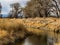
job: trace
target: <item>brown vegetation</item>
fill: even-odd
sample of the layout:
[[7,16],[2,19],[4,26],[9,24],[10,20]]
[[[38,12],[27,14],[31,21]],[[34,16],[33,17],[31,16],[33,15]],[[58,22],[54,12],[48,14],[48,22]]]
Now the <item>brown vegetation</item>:
[[0,19],[0,44],[2,45],[3,44],[10,43],[8,42],[14,43],[16,39],[19,39],[17,38],[21,39],[25,38],[25,36],[26,34],[24,30],[26,30],[24,26],[18,21],[14,19]]
[[[38,36],[42,35],[46,35],[48,32],[52,31],[52,32],[56,31],[58,33],[60,30],[60,19],[58,18],[31,18],[25,19],[26,18],[22,19],[0,19],[0,42],[1,44],[5,43],[12,42],[14,43],[15,39],[19,39],[18,38],[22,39],[26,37],[26,35],[27,37],[29,33],[29,35],[33,34]],[[2,40],[3,40],[3,41],[2,42]]]

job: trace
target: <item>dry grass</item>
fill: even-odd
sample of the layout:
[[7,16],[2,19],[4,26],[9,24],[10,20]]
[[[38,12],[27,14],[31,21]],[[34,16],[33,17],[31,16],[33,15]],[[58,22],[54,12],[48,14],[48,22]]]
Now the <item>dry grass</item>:
[[8,32],[4,30],[0,30],[0,39],[8,35]]
[[0,29],[9,30],[7,31],[12,30],[22,30],[23,29],[23,25],[19,22],[14,20],[15,19],[0,19]]
[[[21,24],[18,20],[15,20],[15,19],[0,19],[0,43],[2,45],[3,43],[14,42],[16,38],[17,39],[20,38],[23,39],[25,36],[26,34],[24,30],[26,30],[26,28],[23,26],[23,24]],[[2,44],[1,43],[2,43]]]
[[[60,23],[60,19],[56,18],[37,18],[31,19],[33,18],[30,18],[26,19],[0,19],[0,29],[2,30],[6,30],[10,33],[13,32],[11,33],[21,31],[26,32],[24,31],[29,32],[31,32],[35,34],[35,33],[38,34],[36,33],[40,34],[42,30],[55,30],[56,29],[57,31],[57,27],[58,29],[60,25],[59,21]],[[54,28],[53,29],[53,27],[54,27]]]
[[[5,43],[6,42],[10,42],[8,41],[14,42],[16,38],[24,38],[27,33],[30,34],[39,35],[43,34],[43,35],[47,32],[43,30],[55,30],[56,28],[56,30],[60,29],[60,19],[54,18],[37,18],[31,19],[33,18],[29,18],[27,19],[0,19],[0,42],[3,41],[1,39],[3,39]],[[53,29],[53,27],[54,27],[54,28]]]

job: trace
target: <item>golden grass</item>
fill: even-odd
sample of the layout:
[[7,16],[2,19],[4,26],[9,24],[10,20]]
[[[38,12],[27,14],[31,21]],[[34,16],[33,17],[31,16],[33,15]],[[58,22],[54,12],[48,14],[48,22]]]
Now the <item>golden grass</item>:
[[16,21],[13,19],[1,19],[0,22],[0,29],[9,30],[7,31],[12,30],[16,30],[23,29],[23,25],[17,21]]
[[8,35],[8,32],[4,30],[0,30],[0,38],[2,38]]
[[[46,26],[44,25],[49,24],[47,26],[49,27],[57,25],[59,26],[60,24],[59,25],[60,20],[59,22],[60,19],[54,18],[35,18],[33,19],[30,18],[26,19],[0,19],[0,29],[11,30],[16,30],[20,29],[18,28],[23,29],[24,25],[28,27],[35,27]],[[51,23],[50,24],[50,22],[51,22]]]
[[8,41],[14,42],[16,40],[14,39],[21,38],[27,37],[25,35],[30,34],[39,35],[37,36],[42,35],[44,36],[45,34],[49,34],[46,32],[49,32],[45,30],[56,30],[60,29],[60,17],[59,19],[57,18],[35,18],[31,19],[33,18],[29,18],[27,19],[0,19],[0,43],[1,41],[5,43],[6,42],[10,42]]
[[22,38],[26,37],[27,34],[30,34],[39,35],[37,36],[42,35],[48,34],[46,30],[56,30],[60,29],[60,19],[56,18],[35,18],[31,19],[33,18],[29,18],[27,19],[0,19],[0,41],[3,41],[1,40],[2,38],[4,42],[12,41],[12,42],[16,41],[14,40],[18,38]]
[[23,39],[25,36],[25,31],[23,30],[27,30],[26,29],[23,24],[20,23],[20,21],[13,19],[0,19],[0,44],[2,42],[3,43],[14,42],[15,40],[15,39],[19,38]]
[[[57,29],[60,25],[59,21],[60,23],[60,19],[56,18],[37,18],[31,19],[33,18],[29,18],[27,19],[0,19],[0,28],[1,30],[5,30],[9,32],[7,33],[11,33],[11,36],[15,31],[17,37],[18,32],[17,34],[16,32],[22,31],[20,32],[22,34],[21,32],[24,32],[23,34],[25,34],[25,32],[27,32],[31,33],[30,32],[34,34],[40,35],[42,31],[42,35],[44,31],[43,30],[48,30],[46,29],[53,30]],[[23,36],[22,36],[20,37],[25,37]],[[47,24],[47,25],[46,26],[46,24]],[[42,27],[42,28],[41,29],[41,27]],[[45,27],[46,27],[47,28],[45,28]],[[53,29],[53,27],[54,27],[54,28]],[[38,28],[40,29],[37,29]],[[5,31],[5,33],[6,33],[6,32]],[[2,33],[2,35],[3,35],[3,34]],[[44,29],[43,29],[43,28],[44,28]]]
[[43,35],[45,35],[46,32],[42,30],[31,28],[27,28],[27,32],[31,34],[33,34],[38,36]]

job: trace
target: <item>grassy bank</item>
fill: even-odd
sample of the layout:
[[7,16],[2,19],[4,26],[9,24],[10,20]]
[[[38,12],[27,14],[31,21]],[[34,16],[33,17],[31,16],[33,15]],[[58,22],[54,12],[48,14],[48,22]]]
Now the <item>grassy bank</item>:
[[24,24],[22,24],[18,21],[17,21],[14,19],[0,19],[0,43],[1,45],[7,43],[11,42],[14,43],[16,39],[21,38],[19,39],[23,39],[24,38],[26,34],[24,30],[26,30],[26,28],[22,25]]
[[[29,18],[27,19],[0,19],[0,44],[11,42],[13,42],[14,44],[15,39],[19,39],[18,38],[22,39],[26,37],[26,35],[30,34],[29,35],[31,34],[38,35],[38,36],[41,35],[46,35],[48,31],[55,31],[60,30],[60,19],[58,18]],[[2,42],[2,40],[3,40],[3,41]]]

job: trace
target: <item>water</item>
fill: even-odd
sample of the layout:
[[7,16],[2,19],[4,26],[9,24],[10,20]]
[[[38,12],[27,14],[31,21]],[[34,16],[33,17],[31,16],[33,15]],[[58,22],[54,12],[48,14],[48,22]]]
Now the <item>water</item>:
[[60,45],[60,34],[52,33],[54,32],[49,32],[48,36],[47,37],[47,45]]
[[26,39],[18,43],[15,44],[18,45],[60,45],[60,34],[52,33],[54,32],[48,32],[50,33],[46,36],[33,36],[35,35],[27,37]]

